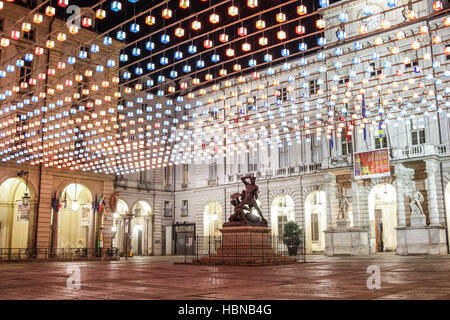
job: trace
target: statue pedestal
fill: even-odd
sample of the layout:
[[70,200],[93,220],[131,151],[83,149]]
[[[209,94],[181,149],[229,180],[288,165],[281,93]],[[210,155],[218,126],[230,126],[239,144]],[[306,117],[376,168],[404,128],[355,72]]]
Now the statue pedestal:
[[447,254],[446,239],[446,229],[442,226],[428,226],[424,225],[423,226],[399,227],[396,228],[397,240],[396,254],[400,255],[411,255],[418,254],[441,255]]
[[221,229],[222,235],[221,244],[215,252],[210,252],[208,256],[201,257],[196,263],[205,264],[249,265],[285,264],[296,263],[297,259],[293,257],[283,256],[278,252],[278,242],[272,240],[276,239],[270,234],[270,229],[266,226],[240,225],[242,226],[226,226]]
[[411,226],[414,227],[422,227],[426,226],[426,219],[425,215],[421,214],[412,214],[410,218]]
[[348,226],[348,221],[345,225],[343,221],[341,225],[338,224],[336,229],[326,230],[324,231],[325,235],[325,255],[329,256],[340,255],[369,255],[369,240],[367,231],[360,229],[352,228],[351,230]]

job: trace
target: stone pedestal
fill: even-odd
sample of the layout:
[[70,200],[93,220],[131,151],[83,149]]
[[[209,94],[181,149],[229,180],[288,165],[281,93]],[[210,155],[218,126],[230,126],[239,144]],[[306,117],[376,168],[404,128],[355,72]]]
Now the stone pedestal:
[[399,255],[411,255],[418,254],[441,255],[447,254],[445,228],[441,226],[422,226],[416,227],[413,226],[409,227],[396,227],[397,243],[396,253]]
[[217,264],[240,265],[254,265],[279,264],[296,263],[298,260],[292,257],[284,256],[276,252],[276,248],[277,242],[273,240],[270,230],[267,226],[228,226],[221,229],[222,235],[222,239],[221,246],[213,253],[199,259],[196,263],[203,264]]
[[415,214],[417,215],[411,215],[410,222],[411,220],[411,226],[414,227],[422,227],[426,226],[426,218],[423,214],[421,215]]
[[[359,229],[349,229],[341,220],[341,225],[337,224],[338,228],[324,231],[325,235],[325,255],[329,256],[340,255],[369,255],[369,239],[367,231]],[[340,225],[341,229],[339,229]]]

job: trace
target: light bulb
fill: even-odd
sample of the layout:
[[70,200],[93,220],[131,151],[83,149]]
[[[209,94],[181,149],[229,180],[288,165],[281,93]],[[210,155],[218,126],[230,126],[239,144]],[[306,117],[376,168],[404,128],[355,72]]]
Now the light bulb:
[[71,208],[73,211],[77,211],[79,208],[79,204],[77,200],[73,200],[71,206]]

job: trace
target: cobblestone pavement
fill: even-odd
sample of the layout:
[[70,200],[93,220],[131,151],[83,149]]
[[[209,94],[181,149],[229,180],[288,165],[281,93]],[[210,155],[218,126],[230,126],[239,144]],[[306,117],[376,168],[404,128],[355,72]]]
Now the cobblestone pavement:
[[[235,299],[238,292],[240,299],[438,299],[450,299],[450,256],[436,257],[402,257],[389,254],[379,254],[368,257],[308,257],[308,262],[296,265],[254,267],[240,266],[205,266],[173,264],[184,260],[178,258],[152,257],[139,258],[110,262],[66,262],[6,263],[0,264],[0,299]],[[367,285],[368,274],[366,269],[371,265],[378,265],[381,271],[381,289],[368,290]],[[81,272],[81,286],[80,290],[67,288],[67,280],[70,275],[67,271],[69,267],[79,267]]]

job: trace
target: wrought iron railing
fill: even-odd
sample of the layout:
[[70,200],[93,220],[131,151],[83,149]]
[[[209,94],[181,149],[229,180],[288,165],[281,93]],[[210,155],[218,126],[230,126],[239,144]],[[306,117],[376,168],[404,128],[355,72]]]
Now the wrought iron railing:
[[57,248],[53,249],[47,248],[0,248],[0,261],[13,261],[36,260],[49,260],[53,259],[60,260],[86,260],[94,258],[107,257],[113,258],[118,257],[118,248]]
[[191,263],[230,264],[276,264],[288,262],[293,263],[306,261],[306,255],[305,238],[303,233],[299,246],[293,249],[288,247],[280,236],[264,234],[236,234],[216,236],[186,236],[184,240],[184,245],[179,254],[184,255],[184,263]]

